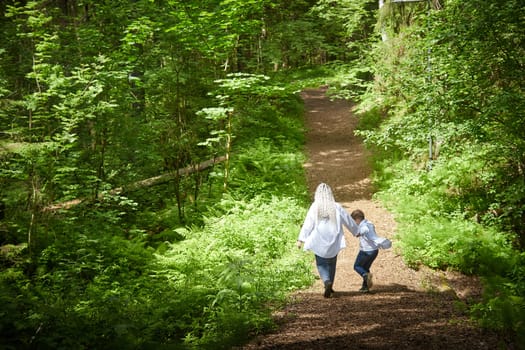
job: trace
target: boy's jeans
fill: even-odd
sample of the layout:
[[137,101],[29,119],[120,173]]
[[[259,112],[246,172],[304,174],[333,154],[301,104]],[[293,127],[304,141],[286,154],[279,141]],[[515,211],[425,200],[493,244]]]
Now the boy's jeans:
[[315,255],[316,263],[319,274],[322,281],[326,284],[327,282],[332,283],[334,282],[336,269],[337,256],[330,258],[323,258],[319,256]]
[[375,251],[359,251],[354,264],[354,269],[357,273],[363,277],[364,277],[364,275],[370,272],[370,268],[372,264],[378,255],[378,250],[373,250]]

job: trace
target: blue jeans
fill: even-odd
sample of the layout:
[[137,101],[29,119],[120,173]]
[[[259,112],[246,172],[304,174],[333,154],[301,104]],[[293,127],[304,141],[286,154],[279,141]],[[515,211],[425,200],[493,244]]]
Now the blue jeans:
[[315,254],[316,264],[321,280],[325,283],[323,284],[329,283],[333,283],[335,278],[336,266],[337,260],[337,256],[330,258],[323,258]]
[[373,250],[375,251],[359,251],[354,264],[354,269],[357,273],[363,277],[364,277],[364,275],[370,272],[370,268],[372,264],[378,255],[378,250]]

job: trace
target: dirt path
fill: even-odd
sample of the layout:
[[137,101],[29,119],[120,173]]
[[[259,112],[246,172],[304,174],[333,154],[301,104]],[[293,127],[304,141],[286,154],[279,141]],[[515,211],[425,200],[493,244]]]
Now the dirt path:
[[[357,293],[362,280],[353,270],[353,262],[358,250],[358,241],[347,232],[347,248],[339,254],[334,297],[325,300],[322,295],[323,287],[319,279],[311,288],[295,293],[292,302],[275,315],[280,327],[275,333],[263,335],[241,349],[247,350],[262,349],[404,349],[504,349],[505,345],[491,332],[485,332],[473,326],[457,306],[479,296],[478,284],[475,279],[452,273],[433,272],[426,269],[414,270],[406,267],[395,248],[381,251],[372,268],[375,283],[370,294]],[[340,100],[330,101],[325,95],[325,89],[313,89],[302,92],[305,103],[308,132],[306,144],[309,160],[306,165],[309,187],[312,193],[319,182],[327,182],[333,189],[336,200],[349,210],[360,208],[375,225],[379,234],[392,238],[396,228],[395,220],[389,212],[372,199],[371,172],[367,162],[367,155],[359,139],[352,135],[358,119],[351,115],[349,102]]]

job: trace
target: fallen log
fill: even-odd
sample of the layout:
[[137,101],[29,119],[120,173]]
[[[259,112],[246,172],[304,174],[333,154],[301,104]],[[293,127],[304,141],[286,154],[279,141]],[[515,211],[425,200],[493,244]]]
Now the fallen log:
[[[218,163],[226,160],[228,156],[222,156],[207,160],[198,164],[188,166],[174,171],[150,178],[131,183],[127,185],[110,190],[108,194],[119,194],[123,192],[130,192],[141,188],[153,186],[167,182],[177,177],[177,176],[186,175],[204,170]],[[62,209],[68,209],[85,201],[87,199],[76,199],[50,205],[44,208],[43,211],[52,211]],[[105,195],[102,193],[97,196],[98,199],[102,199]]]

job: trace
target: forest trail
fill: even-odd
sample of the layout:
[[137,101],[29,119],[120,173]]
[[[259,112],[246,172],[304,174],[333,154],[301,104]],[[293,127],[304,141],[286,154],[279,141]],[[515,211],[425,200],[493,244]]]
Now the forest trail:
[[[318,279],[312,287],[295,293],[287,306],[274,315],[280,327],[273,333],[260,336],[240,349],[248,350],[263,349],[302,350],[337,349],[493,349],[504,348],[496,334],[476,328],[458,306],[480,296],[479,283],[475,278],[449,272],[436,272],[423,268],[416,271],[406,266],[400,256],[396,254],[395,241],[393,249],[381,250],[371,270],[374,276],[374,285],[369,294],[358,293],[362,280],[353,270],[353,263],[358,250],[358,241],[346,232],[347,248],[339,254],[336,277],[334,285],[335,295],[328,299],[324,298],[322,282]],[[353,131],[357,124],[357,118],[351,114],[351,105],[345,100],[331,100],[327,97],[325,88],[305,90],[302,94],[305,103],[307,131],[306,147],[309,161],[305,164],[310,192],[313,193],[320,182],[325,182],[333,188],[335,199],[349,211],[358,208],[363,210],[367,218],[373,222],[379,235],[392,238],[397,227],[393,216],[377,202],[372,199],[373,190],[370,177],[371,172],[367,159],[367,154],[360,139],[354,136]],[[312,270],[316,273],[312,254]]]

